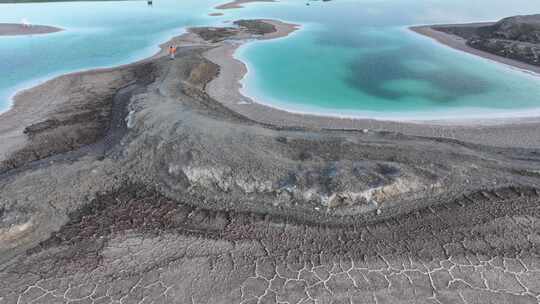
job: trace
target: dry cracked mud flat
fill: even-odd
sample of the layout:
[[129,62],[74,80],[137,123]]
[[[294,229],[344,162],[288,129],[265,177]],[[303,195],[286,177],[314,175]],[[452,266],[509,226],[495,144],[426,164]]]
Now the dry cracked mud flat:
[[261,123],[239,114],[207,95],[206,85],[220,73],[220,67],[205,58],[205,53],[241,36],[242,40],[269,28],[256,22],[225,30],[200,29],[180,38],[189,46],[182,47],[175,61],[160,57],[123,67],[64,76],[52,81],[59,90],[53,90],[46,84],[24,93],[20,98],[58,100],[53,109],[22,127],[23,141],[16,141],[18,149],[2,155],[0,169],[0,303],[376,303],[540,303],[540,150],[533,147],[499,147],[438,137],[420,136],[381,130],[343,130]]

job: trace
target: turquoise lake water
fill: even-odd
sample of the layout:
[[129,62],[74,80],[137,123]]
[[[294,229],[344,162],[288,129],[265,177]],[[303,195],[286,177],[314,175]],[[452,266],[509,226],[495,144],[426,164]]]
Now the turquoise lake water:
[[212,7],[224,1],[196,0],[154,0],[154,7],[147,7],[146,2],[76,2],[72,3],[0,5],[0,22],[17,22],[24,17],[35,23],[53,25],[65,28],[65,32],[42,36],[0,38],[0,111],[9,107],[9,98],[17,89],[27,87],[52,76],[71,71],[127,63],[147,56],[158,50],[156,45],[181,32],[183,27],[201,25],[225,25],[224,21],[242,18],[274,18],[301,24],[303,29],[285,39],[250,43],[239,50],[237,57],[247,62],[249,73],[243,81],[244,93],[263,103],[294,111],[334,115],[382,118],[461,118],[487,116],[533,115],[540,111],[540,77],[453,50],[406,30],[409,25],[494,20],[510,15],[540,13],[540,1],[516,0],[510,5],[501,0],[452,1],[424,0],[336,0],[329,2],[313,1],[308,7],[305,1],[288,0],[277,3],[255,3],[238,10],[227,10],[222,17],[210,17]]

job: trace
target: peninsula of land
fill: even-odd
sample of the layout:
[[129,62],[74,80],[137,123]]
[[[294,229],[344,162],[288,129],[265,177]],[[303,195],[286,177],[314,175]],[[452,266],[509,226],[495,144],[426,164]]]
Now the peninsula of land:
[[540,73],[540,15],[528,15],[524,16],[516,16],[503,19],[497,22],[421,26],[411,27],[411,30],[434,39],[439,42],[455,49],[466,52],[521,69],[531,71],[536,73]]
[[[134,1],[132,0],[0,0],[0,4],[11,4],[30,3],[40,3],[59,2],[73,2],[78,1],[76,2],[96,1]],[[133,0],[136,1],[138,0]]]
[[38,25],[26,26],[22,24],[8,23],[0,23],[0,36],[13,36],[30,35],[47,34],[62,31],[62,29],[55,27],[42,25]]

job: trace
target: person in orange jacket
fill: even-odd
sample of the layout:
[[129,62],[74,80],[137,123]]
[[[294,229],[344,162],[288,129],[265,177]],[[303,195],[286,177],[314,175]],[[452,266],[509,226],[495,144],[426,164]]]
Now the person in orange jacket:
[[178,47],[170,45],[172,46],[169,47],[169,56],[171,60],[174,60],[175,59],[175,55],[177,50],[177,48]]

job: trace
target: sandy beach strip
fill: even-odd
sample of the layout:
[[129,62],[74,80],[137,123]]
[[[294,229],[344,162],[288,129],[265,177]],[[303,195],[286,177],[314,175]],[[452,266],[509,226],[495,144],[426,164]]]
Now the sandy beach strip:
[[223,10],[228,9],[233,9],[242,8],[243,6],[243,4],[245,4],[253,2],[275,2],[275,0],[234,0],[236,1],[229,2],[215,7],[215,9],[219,9]]
[[9,23],[0,23],[0,36],[16,36],[29,35],[46,34],[58,32],[63,31],[63,29],[51,26],[39,25],[25,26],[21,24]]
[[[433,25],[429,26],[418,26],[410,27],[409,29],[416,33],[430,38],[438,42],[454,49],[500,63],[522,70],[533,72],[540,75],[540,67],[529,64],[512,59],[500,56],[487,52],[470,47],[467,43],[466,39],[458,36],[435,30]],[[454,26],[479,26],[493,24],[491,23],[472,23],[474,24],[454,25],[437,25],[437,27]]]

